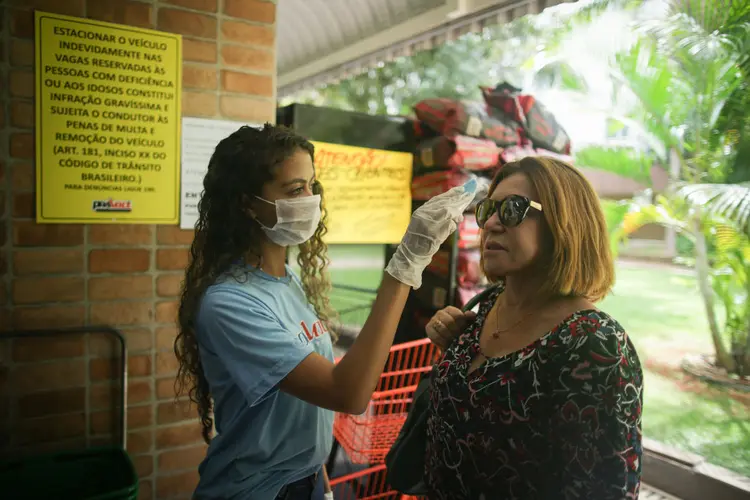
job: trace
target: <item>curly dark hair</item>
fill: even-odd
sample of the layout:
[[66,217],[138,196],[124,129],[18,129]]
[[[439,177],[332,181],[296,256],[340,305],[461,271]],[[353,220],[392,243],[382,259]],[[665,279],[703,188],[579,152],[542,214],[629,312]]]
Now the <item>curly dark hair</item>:
[[[192,403],[196,404],[201,422],[203,439],[210,444],[213,427],[213,403],[208,384],[202,367],[194,324],[200,302],[206,290],[219,277],[231,269],[232,264],[250,255],[260,255],[261,229],[259,223],[245,213],[246,200],[261,195],[262,187],[274,177],[276,168],[299,150],[306,151],[314,161],[314,145],[285,127],[266,124],[261,129],[244,126],[220,142],[211,157],[203,184],[204,189],[198,206],[199,214],[183,286],[178,316],[179,330],[175,340],[174,349],[179,365],[175,389],[178,396],[186,390]],[[329,289],[327,246],[322,240],[327,231],[325,207],[321,205],[323,217],[311,240],[299,246],[297,261],[301,269],[301,279],[305,293],[320,319],[328,325],[335,342],[335,335],[332,323],[334,316],[328,298]]]

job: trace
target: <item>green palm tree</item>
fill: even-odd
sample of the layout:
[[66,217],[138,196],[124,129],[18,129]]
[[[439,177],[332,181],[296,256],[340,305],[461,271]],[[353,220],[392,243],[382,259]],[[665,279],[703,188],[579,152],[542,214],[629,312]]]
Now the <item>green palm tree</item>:
[[[628,51],[617,56],[615,65],[616,77],[637,99],[638,103],[631,117],[641,123],[650,140],[661,145],[662,151],[667,151],[675,166],[672,189],[650,204],[635,204],[617,235],[623,237],[644,224],[655,223],[676,228],[695,242],[695,267],[707,314],[718,365],[730,372],[736,372],[740,364],[727,347],[716,317],[714,300],[718,285],[709,255],[707,238],[713,238],[717,224],[732,226],[750,235],[750,185],[725,183],[741,164],[742,153],[750,144],[748,108],[736,110],[737,103],[748,103],[750,31],[747,2],[736,6],[730,2],[675,1],[670,5],[671,11],[665,19],[646,23],[641,28],[645,36]],[[750,310],[743,319],[745,336],[750,338]],[[744,358],[750,357],[750,339],[745,344]],[[727,12],[715,9],[729,5]]]

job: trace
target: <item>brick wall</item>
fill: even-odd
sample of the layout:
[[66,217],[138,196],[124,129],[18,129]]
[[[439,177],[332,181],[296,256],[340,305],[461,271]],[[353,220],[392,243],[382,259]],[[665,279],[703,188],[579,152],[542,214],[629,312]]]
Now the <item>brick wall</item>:
[[[254,0],[4,0],[1,14],[0,63],[2,75],[0,120],[0,329],[30,329],[108,324],[123,330],[129,344],[128,447],[141,478],[141,499],[186,497],[196,482],[198,464],[204,453],[196,420],[174,403],[173,387],[175,360],[172,350],[176,301],[192,233],[167,226],[99,225],[36,225],[34,204],[33,9],[179,33],[184,36],[184,76],[183,111],[186,116],[221,117],[258,122],[273,119],[275,107],[275,2]],[[6,454],[72,448],[109,441],[113,427],[112,409],[117,393],[111,381],[116,370],[111,342],[99,334],[43,340],[3,341],[0,350],[0,446]]]

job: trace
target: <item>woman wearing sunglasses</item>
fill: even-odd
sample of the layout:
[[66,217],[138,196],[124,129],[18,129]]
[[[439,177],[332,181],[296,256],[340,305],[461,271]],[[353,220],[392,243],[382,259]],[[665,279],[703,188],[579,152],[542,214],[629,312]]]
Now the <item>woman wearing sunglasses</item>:
[[[204,439],[209,445],[207,456],[199,467],[200,479],[194,499],[310,500],[323,463],[332,448],[333,412],[361,413],[366,408],[383,369],[410,289],[420,287],[422,272],[444,240],[454,231],[465,209],[474,198],[475,182],[437,196],[415,211],[402,241],[388,265],[370,315],[353,345],[337,365],[333,363],[331,312],[326,295],[329,284],[326,277],[325,213],[321,187],[316,179],[313,144],[287,129],[268,124],[262,128],[242,127],[219,143],[209,163],[199,208],[199,216],[179,310],[179,331],[174,348],[180,363],[178,381],[197,407]],[[301,276],[297,276],[286,263],[289,247],[297,247]]]
[[522,499],[616,499],[637,498],[640,484],[641,446],[642,372],[636,350],[620,324],[593,304],[608,295],[614,281],[614,269],[604,217],[597,196],[589,182],[573,167],[554,158],[530,157],[505,165],[491,184],[488,197],[475,210],[481,233],[482,270],[497,288],[473,315],[451,307],[438,312],[427,325],[427,335],[446,350],[433,373],[431,406],[428,421],[426,478],[431,500]]

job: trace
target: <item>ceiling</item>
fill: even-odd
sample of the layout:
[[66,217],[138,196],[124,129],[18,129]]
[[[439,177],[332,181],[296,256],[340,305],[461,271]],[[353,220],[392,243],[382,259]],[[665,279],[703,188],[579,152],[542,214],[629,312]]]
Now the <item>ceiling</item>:
[[444,40],[453,32],[463,33],[481,28],[488,23],[506,22],[524,15],[537,13],[547,7],[558,4],[565,0],[277,0],[277,57],[278,71],[277,88],[280,96],[290,94],[302,88],[339,79],[352,72],[390,58],[395,52],[429,47],[440,34]]

